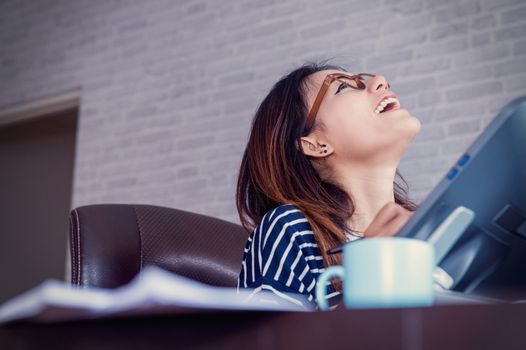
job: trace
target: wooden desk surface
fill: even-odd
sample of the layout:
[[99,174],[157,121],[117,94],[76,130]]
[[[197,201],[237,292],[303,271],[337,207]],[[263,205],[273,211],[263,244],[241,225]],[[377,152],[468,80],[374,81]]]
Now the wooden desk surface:
[[336,310],[328,312],[299,313],[283,312],[226,312],[189,315],[123,318],[43,324],[20,323],[0,326],[0,349],[32,348],[81,349],[147,349],[160,348],[183,349],[326,349],[337,348],[360,349],[366,348],[373,349],[526,349],[526,304],[495,304],[489,305],[476,304],[472,305],[454,305],[419,308],[352,310]]

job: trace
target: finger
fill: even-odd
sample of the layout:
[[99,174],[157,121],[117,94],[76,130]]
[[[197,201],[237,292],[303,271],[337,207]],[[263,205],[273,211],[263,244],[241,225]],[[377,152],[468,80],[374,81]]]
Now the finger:
[[405,215],[406,213],[405,209],[394,203],[389,203],[384,206],[373,220],[369,226],[366,230],[365,235],[369,234],[376,235],[384,230],[386,225],[388,225],[390,221],[401,215]]
[[381,224],[375,223],[371,225],[366,229],[365,236],[391,236],[397,233],[402,226],[408,221],[411,216],[411,212],[407,211],[408,212],[403,212],[399,213],[392,219],[389,222]]
[[391,202],[388,203],[382,207],[375,217],[373,221],[374,223],[378,223],[382,225],[386,224],[404,211],[405,209],[403,208],[399,205],[395,203]]
[[403,227],[410,217],[410,215],[407,215],[403,214],[405,215],[400,215],[391,221],[381,229],[381,230],[375,237],[393,236],[397,234],[400,230]]

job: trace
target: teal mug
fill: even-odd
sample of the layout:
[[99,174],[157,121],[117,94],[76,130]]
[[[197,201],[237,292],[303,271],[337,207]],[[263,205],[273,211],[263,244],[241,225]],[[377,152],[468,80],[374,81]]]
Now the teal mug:
[[331,266],[318,277],[316,288],[316,297],[320,310],[328,310],[328,303],[326,299],[327,283],[334,277],[340,278],[342,282],[344,303],[347,308],[404,307],[431,306],[434,300],[434,290],[433,273],[436,266],[434,253],[434,246],[428,242],[414,239],[397,237],[372,237],[358,240],[345,244],[343,248],[343,266]]

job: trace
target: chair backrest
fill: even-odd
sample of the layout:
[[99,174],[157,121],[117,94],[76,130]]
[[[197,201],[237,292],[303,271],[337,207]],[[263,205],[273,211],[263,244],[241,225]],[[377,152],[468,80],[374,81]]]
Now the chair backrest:
[[247,237],[245,230],[239,225],[211,217],[176,209],[149,205],[119,204],[84,205],[70,211],[70,233],[71,283],[80,286],[93,286],[105,288],[113,288],[126,284],[147,265],[154,265],[192,279],[212,285],[233,287],[237,285],[237,280],[241,265],[243,250]]

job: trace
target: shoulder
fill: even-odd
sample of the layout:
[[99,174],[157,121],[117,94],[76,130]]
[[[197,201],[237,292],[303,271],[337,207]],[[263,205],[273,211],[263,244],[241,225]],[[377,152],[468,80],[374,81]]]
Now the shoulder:
[[253,233],[254,236],[259,236],[264,242],[263,246],[266,246],[267,241],[278,241],[284,238],[290,238],[292,234],[296,236],[304,234],[312,233],[311,227],[307,219],[300,209],[293,205],[289,204],[283,204],[267,212],[263,217],[260,223],[256,227]]
[[283,205],[278,206],[273,209],[269,210],[264,216],[268,216],[269,218],[270,219],[279,217],[283,217],[287,216],[292,215],[292,217],[305,217],[301,210],[296,206],[292,204],[281,204]]
[[294,205],[290,204],[283,204],[273,209],[268,211],[263,217],[261,221],[258,226],[268,228],[273,227],[277,227],[287,225],[292,225],[305,222],[308,222],[305,216],[301,210]]

